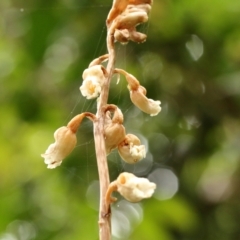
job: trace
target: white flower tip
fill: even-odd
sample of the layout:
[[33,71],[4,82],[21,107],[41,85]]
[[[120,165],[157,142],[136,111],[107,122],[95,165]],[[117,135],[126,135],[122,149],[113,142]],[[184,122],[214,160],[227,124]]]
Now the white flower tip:
[[131,143],[130,146],[130,154],[134,159],[134,161],[138,162],[140,160],[146,157],[146,155],[145,146],[143,145],[133,145],[133,143]]
[[86,69],[83,73],[83,80],[82,85],[80,88],[82,95],[88,99],[92,99],[98,97],[101,91],[101,88],[104,82],[105,78],[105,74],[104,67],[100,65],[95,65]]
[[118,147],[118,151],[122,159],[126,162],[130,164],[133,164],[138,162],[143,159],[146,155],[145,146],[143,145],[139,145],[141,144],[140,139],[136,136],[132,134],[127,134],[125,137],[124,141],[119,144]]
[[149,104],[151,107],[151,111],[150,116],[156,116],[161,110],[161,105],[160,107],[161,102],[159,100],[155,101],[151,99],[149,99],[148,98]]
[[83,96],[87,98],[88,99],[92,99],[98,97],[101,91],[101,86],[98,81],[94,78],[88,78],[90,79],[85,79],[82,84],[83,85],[79,87],[81,88],[79,88]]
[[144,87],[140,86],[135,90],[134,91],[130,85],[129,91],[130,89],[130,97],[132,101],[139,109],[148,114],[150,114],[150,116],[155,116],[161,111],[161,107],[160,106],[161,102],[158,100],[156,101],[152,99],[147,98],[146,95],[146,90]]
[[45,153],[40,155],[44,158],[45,165],[46,164],[47,164],[49,169],[51,169],[55,168],[60,165],[61,165],[63,159],[71,153],[75,146],[77,141],[76,135],[67,127],[60,127],[62,128],[57,129],[54,134],[55,142],[56,143],[50,144]]
[[61,165],[62,161],[58,161],[60,162],[53,162],[47,165],[48,170],[49,169],[53,169]]

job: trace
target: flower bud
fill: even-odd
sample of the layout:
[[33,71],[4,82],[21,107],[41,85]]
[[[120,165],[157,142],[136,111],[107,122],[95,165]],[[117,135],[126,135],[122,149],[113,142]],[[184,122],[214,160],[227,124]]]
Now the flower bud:
[[124,198],[130,202],[134,202],[133,203],[141,201],[142,199],[149,198],[152,196],[156,187],[156,184],[149,181],[148,179],[144,178],[140,178],[131,173],[124,172],[119,175],[119,176],[116,181],[112,182],[109,186],[106,196],[106,200],[109,204],[110,203],[117,200],[116,199],[111,197],[111,193],[114,191],[118,191]]
[[106,74],[106,71],[104,67],[100,65],[95,65],[90,67],[84,71],[82,76],[83,78],[83,82],[81,87],[80,88],[82,95],[88,99],[90,99],[98,97],[101,91],[102,86],[104,82]]
[[[104,130],[105,144],[107,154],[108,154],[114,149],[118,146],[118,144],[124,140],[125,136],[125,129],[123,125],[122,126],[123,120],[123,115],[120,109],[118,108],[114,105],[108,105],[108,108],[105,110],[107,111],[106,113]],[[114,108],[114,114],[112,118],[110,112],[106,110],[110,110],[110,106]]]
[[141,160],[146,156],[145,147],[144,145],[141,145],[141,143],[138,137],[132,134],[128,134],[124,137],[126,138],[118,145],[118,151],[122,159],[126,162],[130,164],[133,164]]
[[77,141],[76,134],[71,131],[68,127],[64,126],[56,130],[54,134],[55,142],[49,146],[45,153],[40,155],[44,158],[44,161],[48,168],[52,169],[60,165],[61,165],[63,159],[70,154],[76,145]]

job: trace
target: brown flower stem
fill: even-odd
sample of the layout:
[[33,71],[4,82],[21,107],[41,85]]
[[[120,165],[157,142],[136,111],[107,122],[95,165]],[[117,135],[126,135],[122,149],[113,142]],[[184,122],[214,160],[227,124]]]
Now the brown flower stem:
[[100,195],[99,218],[99,240],[111,240],[111,211],[109,203],[105,201],[105,198],[110,181],[109,176],[108,165],[106,155],[104,135],[104,121],[105,115],[104,108],[108,101],[109,89],[110,82],[113,74],[115,62],[115,58],[114,41],[113,36],[110,31],[108,31],[107,38],[107,45],[109,57],[107,67],[107,76],[105,80],[104,84],[102,88],[101,94],[98,100],[98,107],[96,115],[98,120],[94,122],[94,134],[95,148],[97,160],[98,169],[100,185]]
[[139,81],[132,75],[128,73],[125,70],[117,68],[115,70],[114,68],[114,73],[116,73],[124,75],[132,91],[133,90],[137,90],[140,85]]
[[114,202],[117,201],[117,198],[111,196],[114,191],[117,191],[118,188],[117,183],[116,181],[112,182],[111,182],[108,188],[105,198],[105,200],[109,205]]
[[104,54],[106,55],[103,55],[93,60],[89,65],[89,67],[90,67],[101,64],[103,62],[107,60],[109,55],[108,54]]
[[86,117],[90,119],[90,120],[94,122],[96,120],[96,116],[93,114],[89,112],[85,112],[80,114],[79,114],[75,116],[75,117],[71,119],[69,123],[68,122],[67,127],[74,133],[76,133],[84,117]]

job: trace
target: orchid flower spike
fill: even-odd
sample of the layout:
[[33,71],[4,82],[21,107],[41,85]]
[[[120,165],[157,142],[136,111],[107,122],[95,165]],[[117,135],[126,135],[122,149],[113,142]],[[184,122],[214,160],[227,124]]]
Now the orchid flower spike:
[[126,138],[118,145],[118,151],[122,159],[126,162],[130,164],[132,164],[136,163],[146,157],[145,145],[141,145],[141,143],[138,137],[132,134],[128,134],[124,137]]
[[110,184],[106,194],[106,200],[108,204],[109,204],[117,200],[117,199],[112,197],[111,195],[113,191],[118,191],[124,198],[130,202],[134,202],[133,203],[141,201],[142,199],[149,198],[153,195],[154,191],[156,188],[156,184],[149,181],[148,179],[144,178],[140,178],[131,173],[123,172],[118,176],[117,180],[116,180]]
[[106,69],[101,65],[94,65],[88,68],[84,71],[82,76],[83,80],[81,87],[80,85],[80,90],[83,96],[87,98],[88,99],[92,99],[98,97],[101,92],[101,89],[105,80],[107,73]]
[[150,99],[149,100],[146,96],[147,91],[146,90],[143,86],[141,86],[138,80],[132,75],[121,69],[117,69],[116,67],[115,72],[115,73],[119,73],[124,75],[128,83],[128,88],[130,92],[130,97],[135,106],[137,106],[139,109],[148,114],[150,114],[150,116],[155,116],[161,111],[161,107],[160,106],[161,103],[158,99],[157,101]]
[[83,113],[76,116],[69,122],[67,126],[65,126],[61,127],[54,132],[54,134],[55,142],[49,145],[49,146],[45,152],[45,153],[40,155],[44,158],[45,165],[46,164],[47,164],[49,169],[51,169],[55,168],[61,164],[64,158],[66,158],[72,151],[75,148],[77,141],[76,133],[84,117],[88,117],[89,118],[93,121],[96,119],[95,115],[87,112]]
[[[125,129],[123,125],[122,126],[123,120],[123,115],[120,109],[115,105],[111,104],[112,105],[107,105],[105,109],[106,114],[105,119],[104,133],[105,141],[105,145],[107,154],[109,154],[113,149],[117,148],[118,144],[124,140],[125,136]],[[110,111],[113,111],[114,112],[112,118],[111,115]]]

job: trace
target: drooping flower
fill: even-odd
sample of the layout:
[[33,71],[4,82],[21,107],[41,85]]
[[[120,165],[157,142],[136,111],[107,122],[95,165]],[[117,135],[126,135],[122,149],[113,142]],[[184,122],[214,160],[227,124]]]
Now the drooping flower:
[[86,112],[79,114],[72,118],[66,126],[61,127],[54,132],[54,136],[55,142],[49,145],[49,146],[43,155],[42,153],[41,155],[44,159],[45,164],[49,165],[47,167],[51,169],[55,168],[61,164],[64,158],[68,156],[72,151],[75,148],[77,141],[76,133],[84,117],[85,117],[89,118],[92,122],[96,120],[96,116],[93,114],[89,112]]
[[98,97],[101,91],[102,86],[104,82],[106,74],[106,71],[104,67],[100,65],[95,65],[88,68],[84,71],[82,76],[83,80],[82,86],[80,86],[80,90],[83,96],[87,98],[88,99],[90,99]]
[[138,137],[132,134],[127,134],[125,137],[124,141],[119,144],[118,147],[118,151],[121,157],[124,161],[128,163],[133,164],[143,159],[146,155],[145,146],[143,145],[141,145],[141,143]]
[[160,106],[161,102],[158,100],[156,101],[152,99],[147,98],[146,95],[147,91],[146,90],[143,86],[141,86],[138,80],[132,75],[121,69],[117,69],[116,67],[115,72],[118,73],[123,74],[125,77],[128,83],[128,88],[130,92],[130,97],[132,101],[139,109],[148,114],[150,114],[150,116],[155,116],[161,111],[161,107]]
[[160,106],[161,102],[159,100],[155,101],[156,100],[148,99],[146,96],[146,90],[143,86],[139,86],[136,90],[131,90],[131,87],[129,87],[130,89],[130,97],[133,103],[141,110],[146,113],[150,114],[150,116],[155,116],[161,111],[161,107]]
[[49,146],[45,153],[40,155],[44,158],[44,160],[45,164],[49,165],[47,167],[51,169],[55,168],[60,165],[61,165],[63,159],[70,154],[76,145],[77,141],[76,134],[71,131],[68,127],[64,126],[56,130],[54,134],[55,142]]
[[[123,115],[120,109],[116,106],[112,104],[107,106],[105,110],[106,112],[105,120],[104,133],[105,143],[106,153],[108,154],[114,149],[124,140],[125,136],[125,127],[122,125],[123,121]],[[110,111],[114,111],[114,113],[112,117]]]
[[142,200],[142,199],[149,198],[153,195],[154,191],[156,188],[156,184],[151,182],[147,179],[145,178],[137,177],[133,174],[131,173],[123,172],[118,176],[117,180],[116,180],[110,184],[106,195],[106,201],[109,203],[113,202],[117,200],[116,198],[111,197],[112,192],[114,191],[118,191],[124,198],[130,202],[138,202]]

